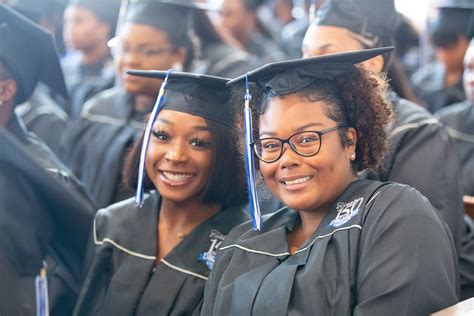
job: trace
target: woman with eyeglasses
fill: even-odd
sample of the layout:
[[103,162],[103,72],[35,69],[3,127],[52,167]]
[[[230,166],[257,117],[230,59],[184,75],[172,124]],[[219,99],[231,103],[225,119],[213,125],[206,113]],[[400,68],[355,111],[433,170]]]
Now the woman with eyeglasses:
[[[388,135],[394,116],[393,109],[386,99],[386,83],[380,77],[354,65],[391,50],[386,48],[322,56],[267,65],[232,81],[234,85],[242,86],[245,80],[258,85],[250,104],[256,110],[254,141],[246,144],[259,161],[259,169],[264,181],[274,196],[287,206],[275,213],[264,217],[259,231],[254,230],[248,222],[232,230],[222,246],[206,287],[202,315],[381,315],[387,312],[394,315],[426,315],[456,303],[459,289],[457,259],[452,236],[443,220],[427,199],[414,189],[405,185],[357,179],[357,171],[375,170],[382,165]],[[258,223],[258,212],[254,212],[254,223]]]
[[128,150],[138,138],[144,126],[144,117],[150,113],[162,81],[161,79],[135,77],[127,74],[125,70],[132,69],[146,70],[157,69],[165,70],[170,68],[186,70],[190,69],[194,56],[193,44],[184,21],[190,17],[190,10],[166,4],[143,2],[138,2],[129,5],[112,52],[116,69],[117,86],[101,93],[85,104],[80,117],[67,132],[63,140],[62,158],[83,182],[98,206],[103,207],[132,196],[133,192],[123,185],[122,177],[123,161]]

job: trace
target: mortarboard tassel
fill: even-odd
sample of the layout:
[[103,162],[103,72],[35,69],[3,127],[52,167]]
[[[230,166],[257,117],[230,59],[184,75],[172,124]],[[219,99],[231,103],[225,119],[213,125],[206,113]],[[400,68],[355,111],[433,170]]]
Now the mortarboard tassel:
[[43,262],[43,267],[42,267],[39,275],[35,277],[36,299],[36,311],[37,316],[49,316],[49,307],[48,288],[46,272],[46,262]]
[[149,143],[152,128],[158,114],[161,110],[163,106],[164,102],[164,95],[168,79],[170,74],[172,71],[170,68],[167,72],[165,79],[161,85],[159,93],[153,109],[148,122],[145,130],[141,152],[140,157],[138,179],[137,188],[135,196],[135,202],[139,207],[143,207],[144,182],[145,170],[145,166],[146,154]]
[[255,172],[253,152],[251,146],[253,140],[252,121],[252,114],[250,106],[251,96],[249,91],[248,78],[248,74],[246,77],[246,92],[245,97],[244,120],[244,141],[245,161],[246,177],[248,189],[248,195],[250,207],[251,216],[254,229],[260,231],[262,227],[260,210],[258,202],[257,190],[255,178]]

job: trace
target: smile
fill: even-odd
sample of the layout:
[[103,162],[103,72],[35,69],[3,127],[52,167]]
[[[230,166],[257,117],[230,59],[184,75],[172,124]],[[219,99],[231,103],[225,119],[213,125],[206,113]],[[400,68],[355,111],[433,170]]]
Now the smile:
[[161,176],[161,179],[166,183],[170,185],[175,186],[184,185],[190,182],[193,177],[195,176],[194,174],[184,173],[178,173],[167,171],[162,171],[160,172]]
[[313,177],[311,176],[305,176],[307,177],[303,177],[292,180],[284,181],[282,181],[280,182],[287,186],[291,186],[300,184],[304,183],[308,181]]

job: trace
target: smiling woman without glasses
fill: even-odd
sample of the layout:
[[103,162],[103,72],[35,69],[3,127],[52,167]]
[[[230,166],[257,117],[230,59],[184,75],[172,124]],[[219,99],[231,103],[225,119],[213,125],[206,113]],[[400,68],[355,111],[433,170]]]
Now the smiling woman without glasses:
[[[264,218],[262,232],[255,232],[248,222],[233,229],[222,246],[206,287],[202,315],[379,315],[387,311],[395,315],[425,315],[456,303],[458,286],[457,259],[451,234],[434,208],[419,192],[405,185],[357,179],[357,172],[366,169],[377,169],[382,163],[387,144],[387,134],[393,119],[393,109],[385,98],[386,83],[379,77],[353,65],[390,50],[385,48],[316,57],[267,65],[248,74],[248,80],[257,84],[262,96],[254,99],[253,104],[257,113],[255,141],[250,145],[260,162],[260,171],[271,192],[288,207]],[[234,84],[242,84],[246,76],[233,80]]]
[[[138,186],[136,200],[128,199],[98,212],[94,226],[94,239],[97,255],[84,284],[76,311],[77,315],[189,315],[198,312],[202,303],[204,286],[213,264],[216,252],[230,228],[241,223],[247,218],[239,205],[245,201],[245,190],[235,131],[233,110],[227,105],[226,80],[221,78],[183,73],[171,73],[163,85],[160,96],[143,135],[131,151],[124,175],[132,187]],[[134,75],[164,79],[167,72],[153,71],[134,71]],[[146,191],[157,190],[142,196],[142,185]]]

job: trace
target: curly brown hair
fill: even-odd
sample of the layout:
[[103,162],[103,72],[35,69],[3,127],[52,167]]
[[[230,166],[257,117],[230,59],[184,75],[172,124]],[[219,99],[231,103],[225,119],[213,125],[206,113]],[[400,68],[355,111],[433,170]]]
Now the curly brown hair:
[[[357,133],[356,158],[352,163],[354,171],[378,171],[383,167],[385,155],[389,147],[389,132],[395,118],[393,106],[387,98],[388,83],[380,74],[376,74],[357,66],[353,71],[332,80],[316,80],[301,90],[294,93],[304,101],[315,102],[324,102],[327,106],[324,113],[338,124],[354,128]],[[277,94],[273,91],[267,92],[252,87],[253,105],[254,110],[253,114],[254,140],[259,138],[259,117],[265,113],[271,100],[275,98],[285,98],[289,94]],[[343,128],[338,131],[344,147],[353,145],[347,137],[347,128]],[[241,101],[242,90],[233,93],[233,100],[238,93]]]

